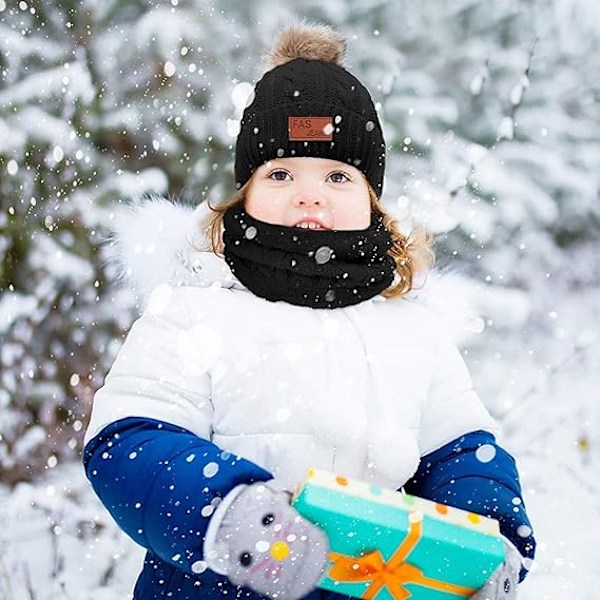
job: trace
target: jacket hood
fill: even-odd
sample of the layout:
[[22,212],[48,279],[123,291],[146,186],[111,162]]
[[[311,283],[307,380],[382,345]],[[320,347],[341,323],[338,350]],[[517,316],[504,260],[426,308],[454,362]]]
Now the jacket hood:
[[120,282],[133,290],[141,305],[145,306],[152,291],[160,285],[208,287],[216,285],[221,287],[246,289],[234,276],[223,258],[210,251],[204,224],[211,211],[205,202],[195,207],[179,204],[161,197],[152,197],[117,209],[114,214],[111,239],[107,249],[108,260],[115,265]]

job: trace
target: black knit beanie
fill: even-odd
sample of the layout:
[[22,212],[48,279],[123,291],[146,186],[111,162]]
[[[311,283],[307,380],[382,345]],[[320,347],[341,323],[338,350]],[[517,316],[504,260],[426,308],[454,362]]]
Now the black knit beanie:
[[254,98],[244,111],[236,146],[235,159],[236,188],[240,188],[247,182],[258,167],[271,159],[285,157],[315,157],[332,159],[353,165],[363,173],[377,196],[381,197],[385,163],[385,144],[379,119],[369,92],[356,78],[341,66],[345,52],[345,40],[327,26],[296,26],[283,30],[271,54],[272,70],[268,71],[256,85]]

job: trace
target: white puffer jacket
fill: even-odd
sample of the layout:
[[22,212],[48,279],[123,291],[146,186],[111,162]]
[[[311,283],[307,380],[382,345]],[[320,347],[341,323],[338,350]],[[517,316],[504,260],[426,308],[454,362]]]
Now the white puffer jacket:
[[[402,485],[417,468],[419,457],[470,431],[481,429],[495,432],[495,424],[473,389],[464,361],[439,322],[426,308],[410,300],[388,300],[378,297],[344,309],[314,309],[258,299],[233,277],[225,262],[211,253],[194,250],[201,241],[197,236],[204,208],[192,212],[157,200],[131,216],[122,230],[122,253],[126,264],[143,263],[136,271],[138,289],[151,292],[144,312],[133,326],[111,370],[96,397],[85,441],[89,441],[111,422],[130,416],[154,418],[179,425],[231,452],[255,462],[290,484],[302,479],[310,465],[396,488]],[[140,238],[145,221],[162,231],[162,239],[150,233]],[[167,250],[157,254],[157,246]]]

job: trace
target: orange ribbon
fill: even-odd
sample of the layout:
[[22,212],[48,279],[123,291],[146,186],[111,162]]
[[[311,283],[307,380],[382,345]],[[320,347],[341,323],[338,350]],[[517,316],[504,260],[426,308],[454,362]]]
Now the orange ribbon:
[[405,562],[407,557],[420,540],[422,533],[422,520],[410,524],[409,533],[387,563],[378,549],[358,558],[332,552],[328,555],[334,563],[328,573],[330,578],[341,583],[371,582],[362,597],[366,600],[372,600],[382,588],[386,587],[395,600],[404,600],[411,597],[412,593],[404,587],[407,583],[412,583],[464,597],[470,596],[477,590],[426,577],[420,568]]

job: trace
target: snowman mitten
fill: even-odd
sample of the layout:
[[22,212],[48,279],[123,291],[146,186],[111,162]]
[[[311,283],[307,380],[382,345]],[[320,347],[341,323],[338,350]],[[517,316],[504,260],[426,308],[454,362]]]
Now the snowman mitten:
[[290,504],[291,494],[280,487],[275,480],[238,486],[227,495],[211,519],[204,543],[204,553],[207,564],[215,572],[226,575],[233,584],[247,587],[258,593],[274,599],[296,600],[310,593],[324,574],[329,548],[328,541],[323,531],[302,517]]
[[522,556],[513,544],[504,537],[505,548],[506,552],[504,561],[496,570],[486,584],[471,597],[472,600],[515,600],[517,597],[517,587],[519,580],[519,575],[522,564]]

